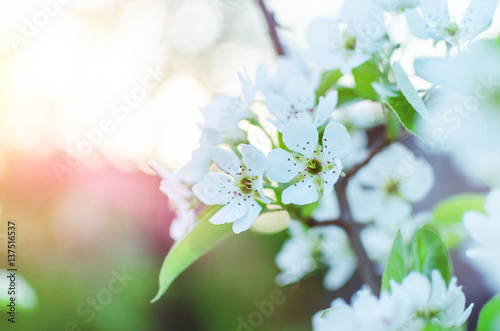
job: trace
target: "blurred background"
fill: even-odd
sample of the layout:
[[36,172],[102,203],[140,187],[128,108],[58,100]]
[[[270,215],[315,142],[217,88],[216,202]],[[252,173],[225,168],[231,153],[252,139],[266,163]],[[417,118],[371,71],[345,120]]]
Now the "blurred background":
[[[203,121],[198,109],[206,104],[214,93],[237,93],[240,89],[237,73],[245,68],[251,75],[259,64],[271,66],[276,60],[263,17],[254,0],[32,0],[16,1],[0,0],[0,268],[7,268],[7,221],[16,223],[16,259],[20,300],[15,328],[22,330],[234,330],[257,309],[255,303],[267,300],[275,289],[274,278],[278,272],[273,260],[287,234],[260,234],[248,232],[229,239],[188,269],[158,303],[149,304],[157,290],[157,277],[163,258],[172,244],[168,231],[173,216],[168,210],[168,200],[158,189],[160,181],[147,166],[154,159],[173,172],[189,160],[200,139],[196,123]],[[263,323],[260,330],[309,330],[311,316],[337,296],[350,297],[351,291],[360,288],[356,277],[339,293],[328,293],[322,287],[322,273],[315,273],[295,286],[281,289],[285,299]],[[334,17],[342,2],[323,0],[304,1],[268,0],[269,9],[275,11],[285,42],[293,47],[305,48],[305,28],[312,19],[322,16]],[[484,190],[484,186],[454,179],[457,184],[451,190],[465,189]],[[12,329],[2,309],[0,329]],[[446,159],[438,159],[433,164],[447,169]]]

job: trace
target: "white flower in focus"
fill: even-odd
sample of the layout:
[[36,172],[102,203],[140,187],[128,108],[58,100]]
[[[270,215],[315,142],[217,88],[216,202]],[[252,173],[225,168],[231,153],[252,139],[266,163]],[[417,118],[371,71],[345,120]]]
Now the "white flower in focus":
[[311,47],[306,54],[321,68],[327,70],[339,69],[344,74],[350,73],[352,69],[357,67],[371,58],[373,54],[380,50],[383,46],[383,42],[386,35],[386,31],[381,9],[369,0],[351,0],[345,2],[339,15],[340,19],[336,20],[321,18],[315,20],[309,25],[307,36],[309,43]]
[[401,143],[393,143],[379,153],[349,181],[347,188],[347,195],[353,217],[357,221],[363,223],[373,221],[379,226],[387,228],[394,228],[394,225],[409,217],[412,210],[412,203],[420,201],[426,196],[432,187],[434,179],[432,167],[423,159],[417,157]]
[[195,226],[197,218],[194,205],[195,205],[196,199],[188,185],[184,182],[175,174],[168,171],[153,161],[150,166],[158,175],[162,179],[160,185],[160,191],[164,193],[169,199],[169,206],[175,213],[175,217],[171,223],[169,232],[172,239],[179,240]]
[[292,221],[289,228],[291,237],[283,245],[280,251],[276,256],[276,264],[282,272],[277,276],[276,280],[277,284],[281,286],[294,283],[300,280],[307,274],[315,270],[320,262],[329,268],[324,279],[324,284],[327,289],[332,290],[340,289],[351,277],[357,266],[357,261],[350,247],[347,235],[344,230],[336,226],[325,226],[308,229],[301,223],[297,221]]
[[500,281],[498,276],[500,273],[500,262],[498,258],[498,253],[500,249],[500,190],[498,188],[491,191],[488,196],[485,205],[486,214],[476,211],[469,211],[464,214],[463,223],[474,241],[474,247],[467,250],[467,256],[471,258],[473,263],[487,276],[488,283],[497,291],[500,291]]
[[282,203],[289,204],[305,205],[317,201],[323,192],[329,192],[333,190],[333,186],[340,176],[342,169],[342,160],[346,158],[351,148],[351,139],[344,126],[335,122],[330,123],[326,126],[320,145],[318,141],[319,137],[318,132],[310,117],[305,115],[291,121],[283,131],[283,142],[291,152],[286,151],[280,148],[272,150],[268,155],[268,165],[267,174],[271,180],[281,183],[294,182],[282,192]]
[[216,224],[233,223],[233,232],[239,233],[250,228],[250,227],[261,212],[262,208],[255,199],[256,194],[265,202],[269,204],[270,200],[263,194],[263,177],[266,167],[266,159],[264,154],[252,145],[241,145],[242,153],[242,161],[233,153],[217,147],[208,147],[207,150],[215,164],[228,175],[220,173],[210,173],[205,175],[202,180],[193,186],[193,192],[205,205],[225,205],[210,220],[211,223]]
[[460,326],[468,319],[473,307],[473,303],[465,310],[465,305],[466,301],[465,296],[461,289],[461,286],[457,286],[457,281],[456,277],[452,277],[448,286],[447,286],[439,270],[433,270],[431,274],[431,281],[424,275],[417,272],[412,272],[404,278],[401,284],[391,280],[390,284],[392,297],[406,297],[411,299],[411,307],[415,317],[408,324],[419,325],[425,324],[425,321],[445,327]]
[[422,0],[419,9],[409,9],[406,14],[408,25],[412,34],[421,39],[426,39],[431,38],[437,41],[444,40],[450,44],[455,45],[471,40],[479,34],[489,28],[492,22],[492,18],[497,5],[497,0],[472,0],[466,11],[460,18],[451,16],[449,10],[447,0]]

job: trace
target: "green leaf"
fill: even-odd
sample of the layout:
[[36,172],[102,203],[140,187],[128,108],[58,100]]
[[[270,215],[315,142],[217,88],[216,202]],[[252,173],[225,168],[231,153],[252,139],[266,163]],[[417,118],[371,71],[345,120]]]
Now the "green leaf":
[[410,105],[426,120],[430,120],[430,116],[421,98],[416,90],[412,84],[408,76],[402,67],[399,62],[394,62],[393,68],[395,75],[397,83],[402,93],[407,100]]
[[352,72],[356,86],[356,90],[358,95],[364,98],[373,100],[377,101],[379,98],[371,83],[378,82],[382,74],[381,73],[376,63],[372,60],[370,60],[357,67],[352,70]]
[[448,248],[451,249],[457,246],[467,238],[468,234],[464,227],[462,222],[464,213],[467,211],[474,210],[484,212],[484,206],[486,199],[486,194],[470,193],[468,194],[462,194],[453,196],[444,200],[435,207],[433,211],[433,220],[432,224],[439,229],[442,238]]
[[386,133],[388,141],[395,141],[398,137],[401,126],[399,119],[396,114],[392,111],[389,110],[387,114],[387,123],[386,128],[387,126],[387,133]]
[[433,209],[433,217],[436,224],[443,226],[447,226],[462,222],[463,214],[467,211],[474,210],[484,212],[484,207],[486,200],[486,195],[478,193],[470,193],[466,194],[462,194],[453,196],[444,200]]
[[482,309],[480,313],[477,327],[477,331],[495,331],[500,330],[500,295],[497,295],[490,300]]
[[337,107],[347,104],[359,99],[362,99],[357,93],[355,89],[347,87],[339,87],[338,90],[338,100]]
[[320,97],[325,95],[327,91],[331,89],[337,82],[342,76],[342,75],[339,70],[334,70],[330,71],[327,71],[323,72],[319,85],[315,92],[316,97],[316,101],[318,101]]
[[386,291],[390,291],[390,280],[392,279],[399,283],[404,279],[408,272],[407,267],[406,248],[403,242],[402,237],[399,231],[393,243],[387,265],[382,278],[382,284],[381,289]]
[[444,280],[445,280],[448,284],[453,274],[453,267],[446,246],[433,228],[429,226],[425,226],[418,230],[413,239],[411,251],[412,263],[412,269],[421,273],[431,278],[431,272],[435,269],[439,270]]
[[415,110],[402,93],[401,91],[397,91],[397,95],[392,97],[387,97],[385,100],[386,104],[390,107],[396,115],[399,120],[404,127],[416,135],[415,126],[419,117],[418,112]]
[[157,295],[153,298],[151,302],[156,302],[166,291],[174,280],[186,269],[194,262],[221,240],[232,232],[232,223],[217,225],[209,224],[209,220],[222,206],[211,206],[199,217],[199,221],[193,229],[183,238],[172,246],[165,259],[161,268],[159,278],[159,289]]

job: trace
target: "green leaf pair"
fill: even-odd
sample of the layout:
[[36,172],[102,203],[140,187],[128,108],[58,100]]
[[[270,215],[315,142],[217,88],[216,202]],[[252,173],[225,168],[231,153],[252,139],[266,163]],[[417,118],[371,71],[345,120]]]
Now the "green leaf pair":
[[391,250],[386,269],[383,275],[381,290],[390,291],[390,280],[392,279],[399,283],[412,271],[416,271],[422,273],[430,278],[433,270],[435,269],[439,270],[444,280],[449,282],[453,274],[453,267],[445,244],[430,226],[425,226],[418,230],[408,246],[404,244],[401,233],[398,233]]

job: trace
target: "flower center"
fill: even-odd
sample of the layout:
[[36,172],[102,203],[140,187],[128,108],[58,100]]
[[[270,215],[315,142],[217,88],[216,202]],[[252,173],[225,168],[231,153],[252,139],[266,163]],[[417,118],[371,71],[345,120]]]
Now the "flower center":
[[398,182],[392,180],[388,182],[385,188],[385,190],[388,194],[393,195],[397,195],[399,191],[398,184]]
[[310,174],[315,175],[321,172],[323,169],[321,162],[315,159],[314,159],[307,162],[307,172]]
[[357,41],[356,37],[355,37],[350,36],[345,39],[345,49],[352,51],[354,51],[356,47],[356,43]]
[[250,177],[243,177],[237,185],[243,193],[248,194],[252,192],[253,188],[253,186],[254,178]]
[[458,31],[458,27],[459,28],[457,23],[452,22],[449,26],[445,28],[446,33],[450,36],[455,36]]

